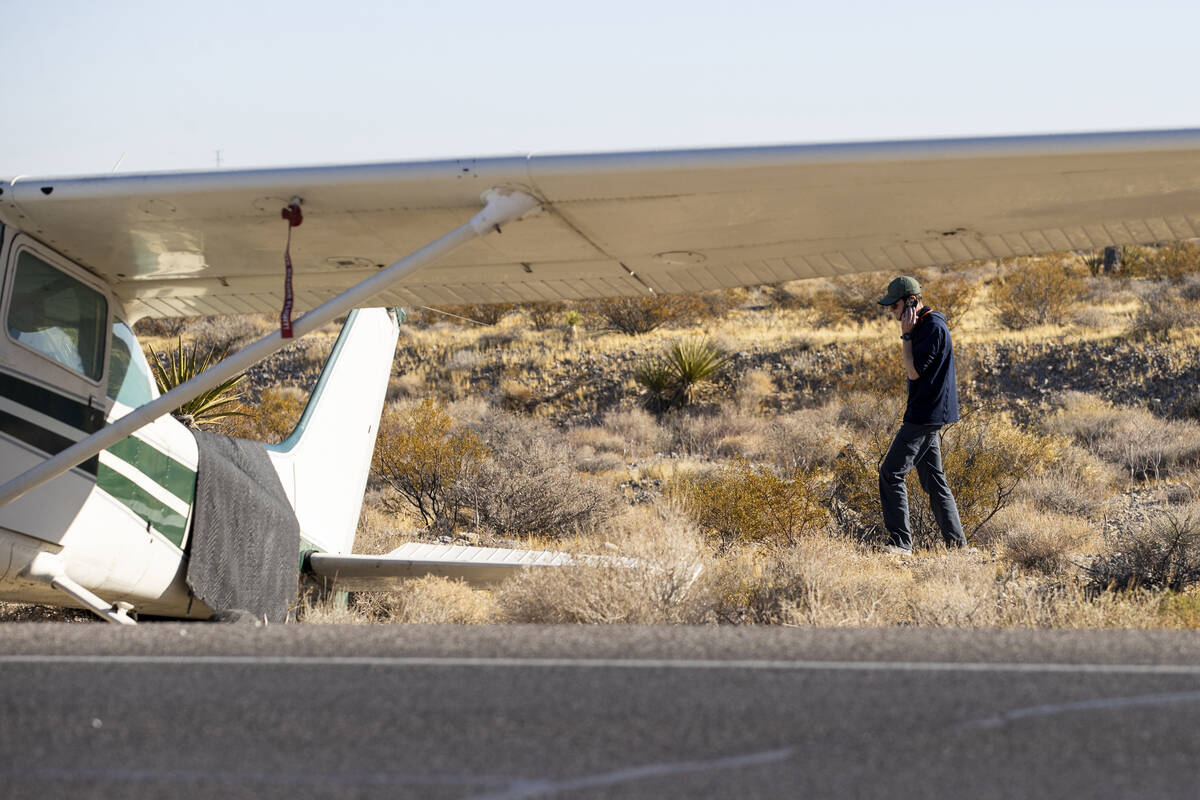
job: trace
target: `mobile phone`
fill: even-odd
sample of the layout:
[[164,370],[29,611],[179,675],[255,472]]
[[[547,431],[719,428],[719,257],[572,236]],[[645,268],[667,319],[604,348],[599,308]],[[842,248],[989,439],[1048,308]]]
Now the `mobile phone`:
[[917,306],[917,298],[910,296],[905,300],[905,306],[910,308]]

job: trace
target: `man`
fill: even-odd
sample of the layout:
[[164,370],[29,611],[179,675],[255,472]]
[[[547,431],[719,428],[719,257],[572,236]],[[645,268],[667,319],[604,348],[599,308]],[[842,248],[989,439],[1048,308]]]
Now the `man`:
[[931,509],[948,547],[965,548],[966,542],[956,504],[942,467],[939,432],[943,426],[959,421],[953,347],[944,315],[922,305],[919,281],[909,277],[898,277],[889,284],[886,295],[878,301],[900,324],[904,363],[908,380],[908,399],[902,425],[880,467],[879,482],[884,522],[889,537],[885,552],[902,556],[911,555],[913,542],[910,528],[905,476],[915,466],[923,489],[929,496]]

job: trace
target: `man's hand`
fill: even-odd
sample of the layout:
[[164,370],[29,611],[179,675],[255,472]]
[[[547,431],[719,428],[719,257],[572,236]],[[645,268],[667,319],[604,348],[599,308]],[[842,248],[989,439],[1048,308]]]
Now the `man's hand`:
[[916,306],[905,306],[900,318],[900,324],[902,333],[906,334],[911,333],[915,326],[917,321],[918,310]]

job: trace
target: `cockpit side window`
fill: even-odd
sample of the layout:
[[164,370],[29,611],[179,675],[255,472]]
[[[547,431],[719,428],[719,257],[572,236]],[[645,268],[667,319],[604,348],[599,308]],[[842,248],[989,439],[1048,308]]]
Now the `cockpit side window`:
[[103,372],[108,319],[108,303],[103,295],[47,263],[29,251],[22,251],[18,257],[6,324],[9,335],[18,342],[93,380],[98,380]]
[[112,329],[112,342],[109,358],[109,368],[107,396],[127,406],[136,408],[154,399],[150,368],[132,330],[126,323],[120,320],[115,320]]

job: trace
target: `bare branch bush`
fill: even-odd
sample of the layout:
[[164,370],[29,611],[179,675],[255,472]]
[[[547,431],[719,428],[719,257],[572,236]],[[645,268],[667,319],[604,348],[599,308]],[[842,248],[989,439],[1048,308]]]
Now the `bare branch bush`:
[[574,469],[563,437],[543,423],[501,411],[490,410],[469,424],[472,435],[487,452],[487,457],[479,461],[477,469],[454,483],[455,496],[461,498],[475,524],[501,534],[518,535],[534,534],[554,538],[593,529],[616,514],[616,495],[604,485],[580,476]]

